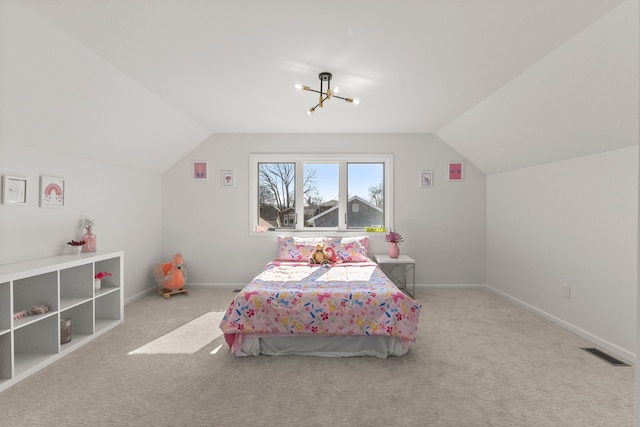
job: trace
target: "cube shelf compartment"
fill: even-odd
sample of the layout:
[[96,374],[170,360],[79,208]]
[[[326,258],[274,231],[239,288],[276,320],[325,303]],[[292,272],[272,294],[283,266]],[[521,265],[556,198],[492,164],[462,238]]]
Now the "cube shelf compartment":
[[[0,390],[5,389],[123,322],[124,308],[124,255],[122,251],[84,253],[51,257],[0,266]],[[71,341],[61,344],[60,321],[67,318],[71,319]],[[47,312],[14,319],[14,314],[28,310],[37,305],[44,305],[48,308]],[[95,291],[93,279],[96,273],[105,270],[113,275],[103,279],[101,289]]]

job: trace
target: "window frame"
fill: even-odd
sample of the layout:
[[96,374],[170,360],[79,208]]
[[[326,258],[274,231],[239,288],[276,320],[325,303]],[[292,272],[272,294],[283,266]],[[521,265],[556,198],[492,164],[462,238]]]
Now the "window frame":
[[[347,163],[382,163],[384,168],[383,178],[384,198],[384,227],[391,230],[393,222],[393,153],[349,154],[327,153],[320,154],[308,153],[258,153],[249,155],[249,165],[249,218],[250,236],[274,236],[294,233],[298,235],[304,234],[311,235],[325,234],[350,235],[361,235],[366,232],[366,228],[347,228],[345,215],[339,215],[338,227],[305,227],[304,221],[303,174],[304,164],[331,163],[339,165],[339,193],[338,208],[339,212],[346,213],[348,208],[347,191]],[[273,231],[257,231],[259,214],[259,175],[258,166],[262,163],[295,163],[295,228],[279,228]],[[297,201],[302,201],[299,207]]]

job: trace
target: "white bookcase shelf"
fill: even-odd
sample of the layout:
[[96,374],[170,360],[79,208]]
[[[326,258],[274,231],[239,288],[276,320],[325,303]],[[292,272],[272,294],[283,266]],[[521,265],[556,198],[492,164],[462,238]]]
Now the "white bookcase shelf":
[[[0,266],[0,391],[7,388],[61,357],[123,322],[124,308],[124,252],[95,252],[51,257]],[[14,313],[29,310],[36,305],[44,305],[48,307],[47,313],[14,319]],[[61,345],[61,321],[71,318],[71,340]],[[94,289],[94,275],[102,270],[113,274],[103,279],[101,289]]]

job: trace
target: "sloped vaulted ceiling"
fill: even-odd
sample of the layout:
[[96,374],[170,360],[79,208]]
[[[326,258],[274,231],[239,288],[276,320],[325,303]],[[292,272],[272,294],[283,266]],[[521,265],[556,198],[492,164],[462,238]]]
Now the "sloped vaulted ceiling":
[[21,144],[146,171],[159,172],[164,171],[210,134],[208,130],[98,55],[67,34],[62,32],[13,1],[1,1],[0,6],[0,110],[0,143]]
[[[0,141],[37,146],[161,173],[213,133],[435,133],[487,174],[636,144],[638,139],[638,0],[427,0],[275,1],[133,0],[0,0]],[[343,95],[361,97],[359,108],[335,100],[308,119],[305,113],[317,100],[311,93],[295,93],[293,83],[297,81],[316,87],[319,71],[333,72],[333,86],[339,85]]]
[[600,19],[586,29],[557,48],[501,88],[436,133],[459,152],[463,153],[488,174],[586,155],[637,144],[639,139],[639,116],[640,72],[638,66],[639,38],[638,24],[640,15],[637,1],[628,1]]

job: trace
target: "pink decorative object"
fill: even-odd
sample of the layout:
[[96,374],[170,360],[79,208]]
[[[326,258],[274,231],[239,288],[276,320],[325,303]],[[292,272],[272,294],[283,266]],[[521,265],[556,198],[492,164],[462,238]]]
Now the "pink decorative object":
[[207,179],[207,162],[205,161],[194,161],[193,164],[193,178],[196,179]]
[[85,233],[82,237],[84,243],[82,251],[85,252],[96,252],[97,248],[96,236],[92,232],[95,222],[91,218],[85,217],[80,220],[80,224],[81,230],[84,229]]
[[30,315],[30,313],[28,310],[24,310],[13,314],[13,320],[17,320],[23,318],[24,318]]
[[91,228],[87,228],[86,233],[82,236],[82,240],[86,243],[82,246],[82,251],[85,252],[96,252],[97,249],[96,236],[92,233]]
[[450,162],[449,165],[449,180],[452,181],[462,181],[463,179],[463,163],[461,162]]
[[388,254],[390,258],[398,258],[400,253],[399,247],[397,243],[395,243],[391,242],[389,247]]
[[385,237],[387,242],[389,242],[390,246],[388,252],[390,258],[398,258],[400,251],[397,243],[403,242],[403,238],[401,234],[397,232],[391,230]]
[[399,243],[403,241],[403,237],[397,232],[393,231],[390,231],[385,237],[387,242],[394,243]]

